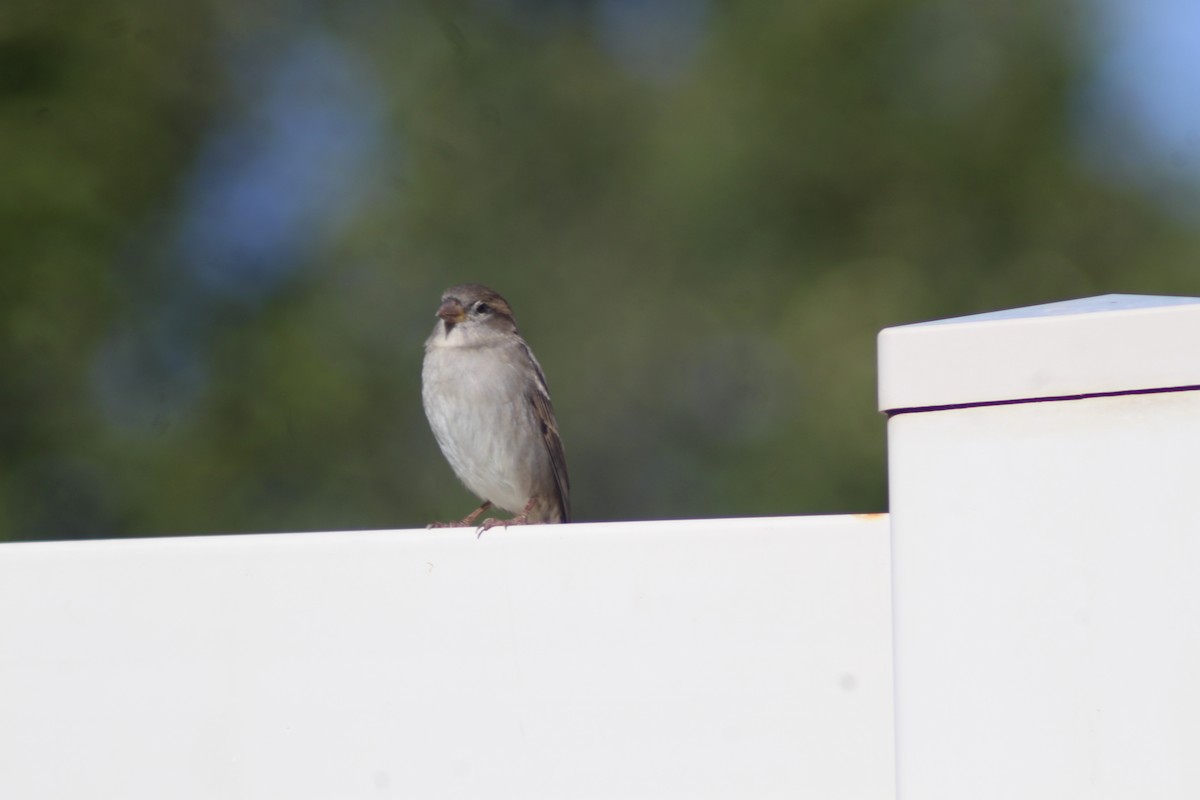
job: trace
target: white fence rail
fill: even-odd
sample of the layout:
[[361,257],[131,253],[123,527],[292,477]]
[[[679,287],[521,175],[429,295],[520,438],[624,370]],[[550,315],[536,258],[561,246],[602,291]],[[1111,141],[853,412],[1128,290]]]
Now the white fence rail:
[[889,559],[886,516],[573,525],[491,531],[478,540],[470,530],[368,532],[11,545],[0,548],[0,798],[285,798],[289,800],[403,797],[574,798],[887,797],[892,785]]
[[1035,798],[1200,797],[1200,468],[1200,300],[1112,296],[885,331],[881,338],[880,406],[889,413],[890,515],[574,525],[494,531],[477,541],[471,531],[399,531],[7,545],[0,547],[0,797],[7,798],[590,798],[892,798]]

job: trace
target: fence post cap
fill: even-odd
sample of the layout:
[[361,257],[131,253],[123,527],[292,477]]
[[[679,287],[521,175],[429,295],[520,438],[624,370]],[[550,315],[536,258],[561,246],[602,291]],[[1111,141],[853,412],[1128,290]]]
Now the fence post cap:
[[1200,298],[1118,294],[1099,296],[893,327],[882,330],[878,339],[879,409],[886,413],[983,404],[1027,401],[1200,386]]

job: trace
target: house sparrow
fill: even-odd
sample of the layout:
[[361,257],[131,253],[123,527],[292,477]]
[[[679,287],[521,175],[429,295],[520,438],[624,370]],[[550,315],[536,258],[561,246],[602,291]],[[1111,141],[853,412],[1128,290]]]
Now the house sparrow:
[[422,376],[424,409],[440,449],[463,484],[484,502],[459,522],[433,523],[428,527],[469,526],[493,504],[515,515],[510,521],[487,519],[479,526],[479,533],[496,525],[570,522],[569,483],[564,451],[543,372],[528,345],[520,336],[509,303],[492,289],[474,283],[447,288],[436,313],[437,323],[426,343]]

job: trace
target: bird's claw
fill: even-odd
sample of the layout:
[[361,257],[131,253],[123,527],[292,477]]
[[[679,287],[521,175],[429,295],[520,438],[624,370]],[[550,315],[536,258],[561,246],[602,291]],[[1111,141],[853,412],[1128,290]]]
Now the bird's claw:
[[454,522],[431,522],[426,527],[426,529],[468,527],[473,525],[475,519],[485,511],[493,506],[492,501],[485,501],[480,506],[461,520]]
[[478,527],[476,531],[477,538],[481,537],[482,533],[495,527],[500,526],[506,528],[513,525],[523,525],[528,524],[528,513],[523,513],[509,520],[503,520],[492,518],[485,519]]

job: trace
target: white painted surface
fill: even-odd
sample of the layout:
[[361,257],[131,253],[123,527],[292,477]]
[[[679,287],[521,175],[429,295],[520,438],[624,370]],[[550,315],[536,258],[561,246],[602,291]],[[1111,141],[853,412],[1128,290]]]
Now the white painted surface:
[[572,525],[491,531],[477,542],[471,531],[401,531],[0,545],[0,798],[288,798],[706,798],[755,797],[889,798],[893,790],[887,518],[879,516]]
[[885,411],[1025,399],[1200,385],[1200,363],[1196,343],[1200,341],[1200,298],[1121,295],[1103,296],[890,328],[879,335],[879,408]]
[[[1200,518],[1200,391],[1186,391],[928,411],[896,415],[888,421],[893,556],[898,784],[900,800],[1051,798],[1200,798]],[[1138,372],[1137,360],[1178,366],[1165,377],[1166,386],[1188,382],[1200,367],[1197,338],[1178,339],[1200,306],[1143,310],[1167,316],[1151,323],[1132,310],[1072,318],[1083,332],[1102,330],[1101,343],[1146,324],[1162,337],[1109,351],[1113,389]],[[1044,365],[1050,356],[1025,322],[977,322],[1000,342],[1003,325],[1013,339],[998,346],[1017,364]],[[961,392],[951,390],[919,399],[934,406],[963,400]],[[963,343],[981,340],[957,325]],[[963,380],[970,385],[979,376],[967,370]],[[956,376],[940,377],[935,390]]]

